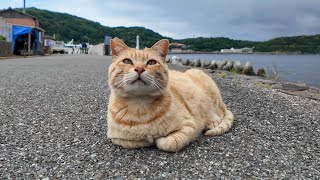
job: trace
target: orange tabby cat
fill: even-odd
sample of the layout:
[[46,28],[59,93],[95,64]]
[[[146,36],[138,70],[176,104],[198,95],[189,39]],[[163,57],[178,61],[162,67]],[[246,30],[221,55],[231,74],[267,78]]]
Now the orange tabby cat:
[[116,144],[126,148],[137,148],[155,145],[159,148],[165,151],[174,152],[178,151],[197,138],[203,130],[207,130],[204,134],[209,136],[220,135],[224,133],[230,129],[233,123],[233,114],[228,110],[221,97],[219,89],[210,77],[200,70],[193,69],[189,70],[184,73],[176,71],[169,70],[165,62],[167,52],[169,44],[168,40],[162,40],[156,43],[153,47],[142,50],[137,50],[129,47],[119,39],[117,38],[111,40],[111,45],[113,58],[113,62],[109,68],[109,83],[111,90],[108,109],[108,137]]

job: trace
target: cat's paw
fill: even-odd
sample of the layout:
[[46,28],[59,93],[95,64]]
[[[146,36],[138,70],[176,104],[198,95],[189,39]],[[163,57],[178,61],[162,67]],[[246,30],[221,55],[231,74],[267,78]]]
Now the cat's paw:
[[176,152],[183,148],[184,147],[180,147],[177,142],[174,138],[175,137],[169,136],[165,137],[161,137],[157,139],[156,140],[156,146],[160,149],[161,149],[165,151],[172,152]]
[[122,146],[124,148],[130,148],[128,149],[137,148],[148,147],[152,145],[154,143],[151,143],[145,140],[138,141],[126,140],[114,138],[110,140],[115,144]]
[[219,127],[215,127],[211,129],[210,129],[207,131],[205,133],[206,136],[216,136],[224,134],[226,131],[227,130],[222,127],[218,126]]

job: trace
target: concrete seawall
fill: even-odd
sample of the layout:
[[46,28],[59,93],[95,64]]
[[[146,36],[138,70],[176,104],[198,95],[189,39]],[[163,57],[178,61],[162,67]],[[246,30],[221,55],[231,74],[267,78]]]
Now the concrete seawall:
[[10,55],[12,55],[11,50],[12,44],[11,42],[1,41],[0,42],[0,57],[12,56]]

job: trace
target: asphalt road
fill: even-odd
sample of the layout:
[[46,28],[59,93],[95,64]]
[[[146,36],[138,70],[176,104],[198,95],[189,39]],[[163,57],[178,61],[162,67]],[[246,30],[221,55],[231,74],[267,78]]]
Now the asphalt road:
[[123,149],[113,144],[106,137],[106,115],[108,95],[107,74],[108,65],[112,62],[109,56],[57,56],[4,60],[0,60],[0,179],[91,179],[130,179],[134,178],[163,179],[183,178],[188,179],[211,179],[215,178],[230,179],[266,178],[277,179],[281,178],[298,179],[320,179],[320,102],[288,95],[273,90],[263,89],[239,80],[222,79],[218,78],[216,80],[225,101],[235,116],[235,123],[230,132],[218,137],[208,137],[202,136],[196,141],[177,153],[166,153],[153,147],[134,150]]

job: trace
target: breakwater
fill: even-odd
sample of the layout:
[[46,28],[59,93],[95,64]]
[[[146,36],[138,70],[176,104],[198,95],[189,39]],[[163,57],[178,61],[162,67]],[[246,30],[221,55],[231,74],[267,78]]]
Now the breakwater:
[[183,59],[181,58],[176,56],[172,56],[165,61],[168,63],[177,64],[186,66],[203,68],[207,69],[216,70],[221,70],[228,71],[239,74],[249,75],[253,76],[254,75],[262,76],[262,77],[266,76],[266,71],[262,68],[258,69],[255,73],[252,63],[249,61],[242,65],[240,61],[222,60],[215,60],[209,61],[201,59],[193,59],[195,60]]
[[267,74],[277,74],[278,80],[283,81],[289,81],[298,83],[301,82],[307,83],[307,85],[314,87],[320,87],[320,72],[318,67],[320,66],[320,55],[282,55],[260,54],[178,54],[174,55],[169,55],[168,58],[175,56],[181,57],[183,59],[189,59],[190,61],[196,59],[200,59],[208,61],[217,60],[231,60],[235,62],[238,61],[245,65],[247,61],[251,61],[254,71],[257,72],[259,68],[265,68]]

